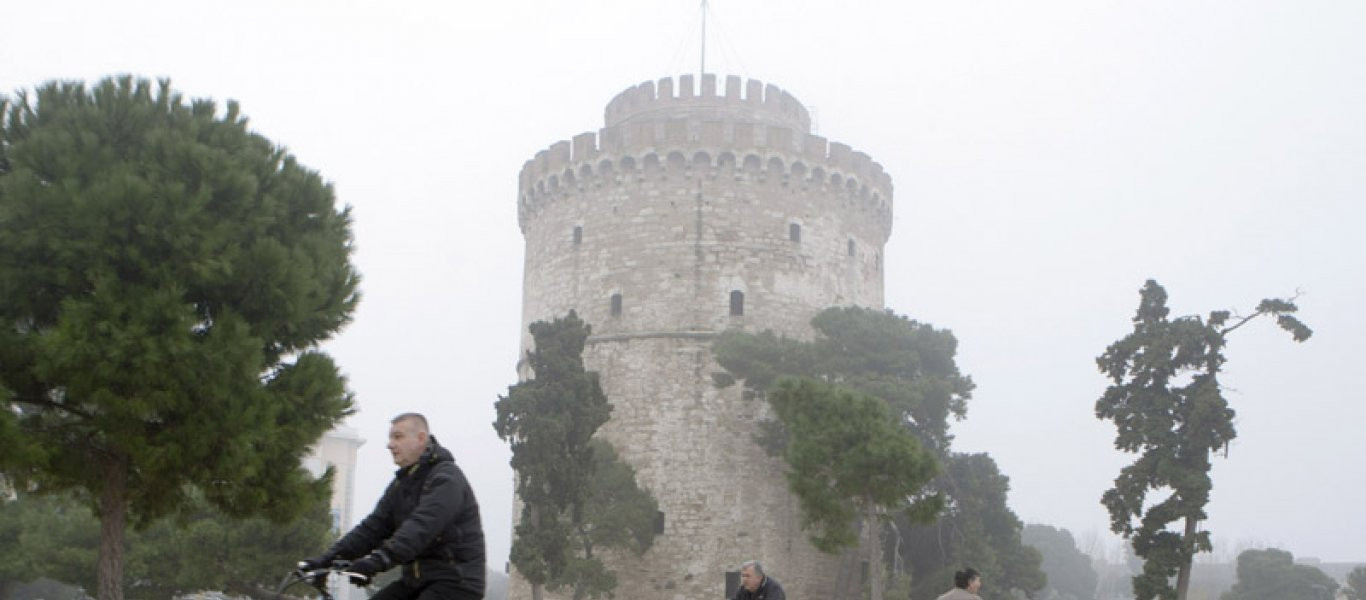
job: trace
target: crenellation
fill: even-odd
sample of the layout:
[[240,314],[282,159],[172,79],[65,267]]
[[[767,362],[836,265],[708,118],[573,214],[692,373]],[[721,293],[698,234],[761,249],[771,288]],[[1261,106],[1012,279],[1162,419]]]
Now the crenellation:
[[726,92],[725,97],[728,103],[734,104],[738,104],[741,96],[741,78],[737,76],[731,75],[726,77]]
[[716,84],[716,74],[706,73],[702,75],[701,82],[701,98],[716,98],[717,89]]
[[572,138],[572,161],[576,163],[590,161],[598,155],[597,142],[597,135],[593,132],[585,132],[577,135]]
[[862,181],[867,181],[871,172],[872,158],[864,152],[858,151],[854,151],[852,154],[851,168],[854,174]]
[[537,176],[542,176],[548,172],[548,162],[549,150],[545,149],[537,152],[534,158],[534,171]]
[[562,140],[550,145],[548,159],[546,165],[546,172],[552,172],[562,171],[570,162],[571,149],[568,141]]
[[693,75],[689,74],[683,74],[678,79],[678,96],[680,100],[691,100],[694,96],[695,92]]
[[814,163],[827,163],[828,142],[825,137],[813,134],[808,134],[803,141],[802,150],[803,156]]
[[846,144],[835,142],[830,142],[829,146],[828,163],[833,167],[842,169],[849,168],[851,148]]
[[756,80],[749,80],[747,84],[745,102],[752,106],[757,106],[761,105],[763,96],[763,82]]
[[674,82],[672,78],[662,78],[658,80],[657,88],[657,95],[654,99],[662,102],[674,100],[673,85]]

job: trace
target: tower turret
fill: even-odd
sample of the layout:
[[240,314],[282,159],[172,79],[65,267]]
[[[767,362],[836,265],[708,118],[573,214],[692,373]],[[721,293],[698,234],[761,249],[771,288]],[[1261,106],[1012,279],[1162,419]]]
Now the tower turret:
[[[614,412],[599,434],[613,443],[660,502],[660,535],[646,557],[612,564],[621,575],[619,597],[714,599],[725,591],[727,573],[745,559],[761,559],[794,597],[828,597],[838,570],[837,560],[814,551],[800,528],[796,502],[787,491],[779,460],[766,456],[751,439],[768,410],[763,402],[743,398],[739,390],[715,388],[710,343],[717,333],[732,328],[810,338],[810,318],[832,305],[883,306],[883,248],[891,229],[891,178],[865,154],[811,133],[809,111],[786,90],[729,76],[722,93],[709,73],[697,81],[691,76],[643,83],[619,93],[605,108],[605,128],[556,143],[525,164],[520,175],[519,223],[526,241],[522,346],[531,347],[527,325],[574,310],[594,328],[584,355],[587,367],[598,372]],[[512,597],[525,598],[526,585],[513,576]]]

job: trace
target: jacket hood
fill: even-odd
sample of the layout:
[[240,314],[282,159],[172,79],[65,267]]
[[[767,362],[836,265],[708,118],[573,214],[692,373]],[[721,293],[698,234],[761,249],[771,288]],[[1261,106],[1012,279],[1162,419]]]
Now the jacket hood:
[[422,456],[419,460],[419,464],[442,462],[454,462],[453,454],[438,442],[435,436],[429,436],[429,441],[427,447]]
[[401,467],[396,470],[396,475],[401,476],[414,472],[423,467],[429,467],[440,462],[454,462],[453,454],[438,442],[435,436],[429,436],[429,440],[426,448],[417,462],[410,466],[406,467]]

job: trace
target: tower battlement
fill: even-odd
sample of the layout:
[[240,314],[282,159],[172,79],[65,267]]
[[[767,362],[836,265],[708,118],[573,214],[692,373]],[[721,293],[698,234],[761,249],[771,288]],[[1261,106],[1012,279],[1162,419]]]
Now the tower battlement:
[[643,120],[669,120],[681,118],[698,118],[717,120],[738,120],[790,128],[801,133],[810,132],[810,118],[808,110],[789,93],[774,85],[751,79],[744,82],[742,97],[742,78],[729,75],[725,81],[724,94],[718,94],[715,74],[702,74],[700,90],[695,85],[695,78],[691,75],[681,75],[677,80],[677,87],[673,78],[661,78],[658,82],[648,81],[624,90],[609,102],[605,110],[605,126],[610,127]]
[[723,169],[759,174],[772,181],[794,181],[830,187],[869,202],[890,224],[892,189],[891,176],[867,154],[810,132],[809,112],[785,90],[749,79],[742,98],[740,77],[727,76],[725,95],[717,94],[715,75],[705,74],[699,94],[690,75],[680,76],[676,91],[670,78],[644,83],[621,92],[606,107],[605,127],[597,132],[585,132],[552,145],[524,164],[519,177],[519,221],[522,225],[549,196],[574,191],[572,187],[641,173],[648,168],[717,174]]

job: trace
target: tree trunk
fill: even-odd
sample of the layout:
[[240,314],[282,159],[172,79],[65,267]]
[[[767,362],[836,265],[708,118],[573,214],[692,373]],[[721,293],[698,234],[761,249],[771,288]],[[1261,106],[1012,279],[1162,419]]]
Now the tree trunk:
[[882,536],[882,524],[877,515],[877,508],[870,503],[865,518],[869,547],[868,556],[869,572],[870,600],[882,600],[884,588]]
[[106,459],[106,478],[100,499],[100,511],[101,531],[98,564],[98,600],[123,600],[123,547],[127,509],[127,464],[120,458],[116,456]]
[[543,596],[542,584],[532,583],[531,588],[532,600],[542,600]]
[[1184,554],[1178,573],[1176,585],[1177,600],[1187,600],[1190,582],[1195,545],[1192,541],[1197,533],[1197,521],[1191,517],[1186,517],[1185,530],[1182,540]]

